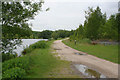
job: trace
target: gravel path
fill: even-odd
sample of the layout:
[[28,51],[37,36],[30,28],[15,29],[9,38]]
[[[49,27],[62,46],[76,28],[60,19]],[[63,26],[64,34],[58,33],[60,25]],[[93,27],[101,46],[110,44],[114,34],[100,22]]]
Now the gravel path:
[[[100,72],[104,75],[109,78],[118,78],[118,64],[114,63],[111,62],[106,60],[102,59],[99,58],[88,54],[80,51],[78,51],[69,47],[63,43],[62,44],[62,40],[58,40],[54,41],[53,45],[54,51],[55,49],[58,54],[58,56],[61,56],[61,58],[66,60],[71,61],[74,63],[78,64],[82,64],[94,69]],[[84,55],[77,55],[73,53],[80,53]]]

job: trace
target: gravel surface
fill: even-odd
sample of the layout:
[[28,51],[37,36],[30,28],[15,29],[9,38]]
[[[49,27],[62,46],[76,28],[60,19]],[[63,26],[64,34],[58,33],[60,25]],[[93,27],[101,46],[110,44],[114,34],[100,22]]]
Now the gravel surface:
[[[55,42],[54,40],[53,47],[55,50],[56,48],[56,52],[57,52],[60,57],[61,55],[61,59],[63,59],[69,61],[70,61],[75,64],[82,64],[94,69],[97,71],[98,71],[104,75],[109,78],[118,78],[118,64],[112,62],[99,58],[92,55],[90,55],[86,53],[79,51],[76,50],[69,47],[63,43],[62,44],[62,40],[56,40]],[[75,53],[86,54],[84,55],[76,55]]]

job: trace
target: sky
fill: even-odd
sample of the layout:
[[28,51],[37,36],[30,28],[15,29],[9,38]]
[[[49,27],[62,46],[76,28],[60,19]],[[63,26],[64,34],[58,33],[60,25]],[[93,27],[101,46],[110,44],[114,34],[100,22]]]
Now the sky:
[[[29,20],[28,24],[32,24],[32,26],[30,26],[33,31],[37,31],[50,30],[54,30],[52,31],[60,29],[67,30],[74,30],[78,28],[80,24],[84,24],[85,18],[85,11],[89,10],[88,9],[88,7],[93,7],[94,10],[97,6],[99,6],[103,14],[104,13],[106,12],[107,16],[108,19],[110,16],[110,15],[118,13],[118,0],[68,0],[70,1],[66,0],[45,0],[45,2],[42,7],[42,11],[39,12],[38,15],[37,14],[33,20]],[[49,6],[50,10],[49,11],[45,11]]]

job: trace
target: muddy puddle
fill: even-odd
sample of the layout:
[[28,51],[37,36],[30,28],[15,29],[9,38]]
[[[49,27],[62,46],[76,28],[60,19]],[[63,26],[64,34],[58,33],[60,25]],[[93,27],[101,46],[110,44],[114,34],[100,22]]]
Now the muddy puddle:
[[86,54],[79,53],[75,53],[73,54],[80,55],[84,55]]
[[75,64],[74,66],[85,76],[88,78],[106,78],[106,76],[102,74],[101,73],[89,68],[89,67],[86,66],[81,64]]
[[54,48],[54,50],[61,50],[63,49]]

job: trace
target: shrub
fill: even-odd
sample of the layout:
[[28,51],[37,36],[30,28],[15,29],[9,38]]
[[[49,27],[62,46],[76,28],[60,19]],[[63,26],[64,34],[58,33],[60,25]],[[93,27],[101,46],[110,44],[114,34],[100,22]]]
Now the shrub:
[[80,39],[79,42],[82,43],[91,43],[91,40],[86,38],[82,39]]
[[28,53],[29,53],[34,49],[42,48],[43,49],[48,47],[48,45],[46,41],[40,41],[36,42],[36,43],[31,45],[27,48],[22,51],[23,56],[24,55]]
[[52,39],[53,38],[49,38],[48,41],[51,41]]
[[4,72],[2,77],[5,78],[10,78],[11,80],[15,79],[22,78],[24,77],[26,73],[25,70],[18,67],[13,68],[9,69]]
[[2,62],[12,59],[18,56],[17,55],[17,54],[4,53],[2,53]]
[[33,48],[31,47],[27,47],[29,48],[24,49],[22,52],[23,56],[24,55],[28,53],[32,52]]
[[23,56],[25,57],[21,57],[9,60],[2,63],[2,70],[3,72],[11,68],[18,67],[26,70],[27,72],[29,69],[30,61],[29,57]]
[[40,48],[44,49],[42,48],[47,48],[48,46],[46,42],[47,41],[40,41],[30,46],[31,47],[34,49]]

